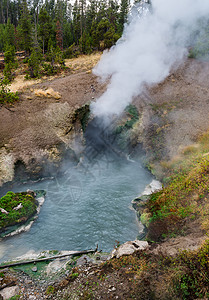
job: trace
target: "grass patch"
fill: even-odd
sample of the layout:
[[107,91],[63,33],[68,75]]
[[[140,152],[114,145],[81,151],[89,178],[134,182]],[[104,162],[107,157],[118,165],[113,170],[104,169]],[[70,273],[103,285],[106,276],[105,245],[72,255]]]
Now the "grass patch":
[[149,234],[151,239],[155,240],[167,234],[179,231],[182,225],[182,221],[190,221],[199,220],[201,228],[206,231],[209,230],[209,218],[208,214],[209,204],[209,142],[209,133],[207,132],[199,138],[198,144],[193,145],[186,147],[181,151],[181,155],[169,163],[164,163],[164,167],[167,168],[167,175],[165,182],[167,186],[163,188],[160,192],[154,193],[150,198],[148,205],[149,212],[151,213],[151,217],[149,221]]
[[121,121],[123,122],[121,125],[117,126],[114,133],[116,137],[116,140],[117,144],[121,150],[126,150],[127,148],[131,143],[131,131],[134,127],[134,126],[139,120],[139,113],[137,109],[134,105],[131,104],[127,106],[125,110],[126,115],[124,119]]
[[74,73],[85,72],[89,73],[93,69],[100,59],[101,57],[101,53],[99,52],[94,53],[89,55],[81,55],[75,58],[65,60],[65,65],[70,68],[71,72]]
[[[36,213],[37,203],[37,202],[33,196],[25,192],[23,193],[18,193],[8,192],[7,194],[0,199],[0,208],[4,209],[7,213],[2,213],[4,212],[0,211],[0,231],[3,231],[5,227],[12,226],[16,224],[20,224],[25,222],[32,216]],[[19,204],[23,204],[21,208],[17,210],[14,210]]]

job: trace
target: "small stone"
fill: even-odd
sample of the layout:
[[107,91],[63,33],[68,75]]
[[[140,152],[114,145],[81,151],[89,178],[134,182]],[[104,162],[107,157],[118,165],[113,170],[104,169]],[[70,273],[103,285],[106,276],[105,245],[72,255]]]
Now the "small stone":
[[32,268],[33,273],[34,272],[38,272],[36,271],[38,270],[36,266]]
[[0,211],[4,214],[8,215],[9,214],[5,209],[1,208],[0,207]]
[[28,299],[31,300],[33,300],[37,299],[36,296],[32,295],[29,295]]
[[22,208],[23,206],[21,202],[18,206],[13,208],[13,210],[17,210],[16,211]]
[[32,280],[26,279],[25,280],[26,285],[27,284],[31,284],[32,282]]

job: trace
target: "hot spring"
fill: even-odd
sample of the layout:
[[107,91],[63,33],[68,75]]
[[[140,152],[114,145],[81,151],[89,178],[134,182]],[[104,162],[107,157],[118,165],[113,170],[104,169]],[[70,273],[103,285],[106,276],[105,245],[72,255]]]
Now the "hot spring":
[[[131,200],[138,196],[144,190],[145,186],[151,182],[152,176],[143,166],[141,159],[130,160],[124,155],[120,155],[105,138],[99,139],[98,136],[92,140],[92,133],[95,128],[90,126],[86,134],[86,148],[91,147],[94,151],[91,151],[91,159],[85,157],[77,166],[66,163],[63,174],[47,180],[41,180],[35,183],[31,182],[16,186],[13,190],[15,192],[22,191],[26,191],[27,189],[38,190],[42,189],[46,191],[46,199],[42,207],[38,218],[33,224],[30,230],[15,236],[3,239],[0,243],[0,260],[3,261],[12,259],[18,256],[22,255],[31,250],[37,251],[46,250],[81,250],[93,248],[98,244],[100,249],[104,251],[110,251],[118,242],[122,243],[129,240],[134,240],[143,229],[143,226],[138,222],[135,211],[132,209]],[[95,148],[98,155],[93,155]]]

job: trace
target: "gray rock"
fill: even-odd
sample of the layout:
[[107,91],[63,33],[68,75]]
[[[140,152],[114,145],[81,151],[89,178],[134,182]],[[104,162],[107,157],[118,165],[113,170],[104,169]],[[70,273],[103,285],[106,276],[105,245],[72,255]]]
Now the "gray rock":
[[145,250],[145,249],[149,248],[148,242],[146,241],[142,241],[136,240],[134,241],[129,241],[123,244],[117,248],[112,251],[111,255],[112,259],[114,257],[118,258],[124,255],[130,255],[137,251],[141,250]]
[[18,286],[14,286],[10,287],[7,287],[0,291],[0,295],[2,296],[4,300],[11,299],[9,298],[13,297],[18,294],[20,290]]
[[162,183],[160,181],[156,180],[152,180],[152,182],[148,185],[146,187],[143,193],[141,194],[144,195],[151,195],[153,193],[162,189]]
[[37,270],[38,270],[36,266],[31,269],[33,272],[37,272]]
[[0,207],[0,211],[4,214],[8,215],[9,214],[5,209],[1,208]]
[[82,255],[81,257],[77,259],[76,264],[76,266],[79,266],[84,265],[88,263],[92,262],[92,258],[91,260],[87,255]]
[[16,211],[22,208],[23,206],[21,202],[18,206],[13,208],[13,210],[17,210]]
[[37,299],[36,296],[32,295],[29,295],[28,299],[31,300],[36,300]]

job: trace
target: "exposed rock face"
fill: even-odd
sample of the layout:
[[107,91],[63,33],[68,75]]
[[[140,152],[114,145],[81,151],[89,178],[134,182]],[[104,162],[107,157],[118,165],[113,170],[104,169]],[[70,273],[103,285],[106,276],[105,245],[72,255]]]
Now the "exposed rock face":
[[[69,157],[70,160],[78,160],[81,152],[83,149],[83,132],[82,128],[83,122],[82,118],[86,118],[85,113],[88,114],[89,106],[85,104],[83,107],[73,110],[68,103],[54,103],[49,105],[45,111],[39,113],[39,116],[36,116],[37,120],[37,124],[40,124],[40,128],[28,127],[21,132],[21,136],[18,135],[9,140],[8,146],[0,148],[0,186],[4,183],[12,180],[19,177],[24,180],[28,180],[29,178],[36,179],[41,175],[48,176],[62,164],[63,157]],[[28,146],[24,148],[24,142]]]
[[2,147],[0,150],[0,186],[5,182],[10,181],[13,179],[14,175],[14,165],[15,159],[13,154],[9,152],[9,151],[6,147]]
[[[22,171],[19,177],[24,180],[33,179],[37,179],[41,176],[50,176],[49,174],[55,172],[62,162],[63,156],[69,156],[70,160],[76,151],[79,160],[79,152],[82,148],[83,126],[86,120],[82,107],[87,108],[85,104],[92,100],[92,94],[96,97],[103,91],[102,84],[97,83],[96,77],[92,74],[80,73],[42,83],[24,91],[20,96],[20,100],[10,111],[2,107],[0,111],[0,186],[5,183],[13,180],[20,165]],[[40,95],[34,92],[34,88],[44,91]],[[96,88],[92,91],[91,85]],[[85,119],[83,124],[82,116]]]
[[162,189],[162,183],[160,181],[156,180],[152,180],[152,182],[148,185],[146,187],[142,194],[142,196],[145,195],[150,195],[155,192]]
[[[145,189],[141,195],[133,200],[132,203],[132,204],[134,208],[137,212],[137,214],[142,224],[146,227],[150,226],[149,225],[149,220],[151,216],[150,212],[146,209],[146,203],[150,197],[151,194],[158,191],[162,189],[162,184],[160,181],[156,180],[152,180],[152,182],[145,187]],[[145,234],[145,231],[142,232]]]
[[149,247],[148,242],[146,241],[142,241],[137,240],[133,241],[129,241],[123,244],[116,249],[113,250],[111,254],[112,259],[114,257],[118,258],[124,255],[128,255],[132,254],[137,251],[142,250],[148,249]]

